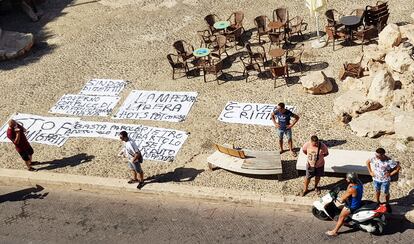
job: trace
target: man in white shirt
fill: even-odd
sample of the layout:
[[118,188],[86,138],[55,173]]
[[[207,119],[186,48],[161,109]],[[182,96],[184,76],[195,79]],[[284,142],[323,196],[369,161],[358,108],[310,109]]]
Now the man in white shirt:
[[118,155],[121,156],[126,156],[128,159],[128,165],[132,172],[132,176],[134,177],[127,182],[130,184],[138,182],[138,184],[137,188],[140,189],[144,186],[144,174],[141,165],[142,161],[143,163],[143,158],[141,153],[136,144],[133,140],[128,137],[128,133],[125,131],[121,131],[120,134],[120,139],[125,142],[123,148]]

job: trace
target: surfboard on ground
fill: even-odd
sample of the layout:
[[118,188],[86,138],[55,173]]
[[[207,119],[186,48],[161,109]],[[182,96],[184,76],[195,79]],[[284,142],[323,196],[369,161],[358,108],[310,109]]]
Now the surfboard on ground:
[[282,166],[281,162],[280,153],[276,151],[257,151],[246,149],[238,149],[234,148],[230,145],[215,145],[216,151],[212,154],[207,159],[210,169],[216,168],[220,168],[239,173],[258,175],[282,175]]

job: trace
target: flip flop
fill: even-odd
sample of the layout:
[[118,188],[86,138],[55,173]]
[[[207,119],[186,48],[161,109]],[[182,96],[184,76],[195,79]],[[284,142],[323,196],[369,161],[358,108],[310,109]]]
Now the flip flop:
[[302,190],[300,194],[301,197],[303,197],[310,191],[308,190],[304,191]]
[[139,182],[138,180],[131,179],[126,183],[131,184]]

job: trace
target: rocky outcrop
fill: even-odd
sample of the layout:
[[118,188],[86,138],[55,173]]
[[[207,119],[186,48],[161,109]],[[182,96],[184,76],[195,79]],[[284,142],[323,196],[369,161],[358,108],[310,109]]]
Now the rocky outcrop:
[[368,93],[368,98],[378,102],[382,105],[384,106],[392,101],[393,94],[395,82],[390,73],[386,70],[378,70],[373,77],[372,80]]
[[398,46],[401,42],[402,39],[401,34],[399,28],[396,24],[388,24],[379,34],[378,47],[381,49],[390,49],[395,46]]
[[344,123],[348,123],[354,118],[366,112],[376,110],[382,107],[378,102],[371,100],[366,98],[366,94],[361,91],[349,90],[337,98],[334,102],[333,110],[337,117]]
[[394,118],[392,114],[384,111],[379,110],[372,112],[363,114],[360,116],[352,120],[349,124],[352,130],[357,136],[364,137],[376,138],[383,135],[388,134],[395,134],[394,123]]
[[389,67],[393,70],[400,73],[407,71],[410,66],[410,65],[414,63],[414,60],[412,59],[410,54],[412,53],[411,49],[399,49],[397,50],[388,52],[385,57],[385,61],[388,66]]
[[396,136],[399,138],[409,140],[414,140],[414,112],[402,112],[401,114],[395,117],[394,124]]
[[371,84],[371,78],[367,76],[359,78],[347,77],[343,82],[343,88],[347,90],[354,90],[364,92],[362,93],[367,94],[370,86]]
[[406,38],[412,43],[414,43],[414,24],[406,24],[408,25],[403,25],[399,27],[400,29],[401,34],[402,38]]
[[314,94],[325,94],[331,92],[333,88],[333,85],[330,78],[327,77],[324,72],[313,72],[301,78],[301,83],[304,89],[307,93]]
[[33,45],[34,39],[32,34],[28,34],[16,32],[2,30],[0,33],[0,60],[11,59],[22,55],[29,51]]

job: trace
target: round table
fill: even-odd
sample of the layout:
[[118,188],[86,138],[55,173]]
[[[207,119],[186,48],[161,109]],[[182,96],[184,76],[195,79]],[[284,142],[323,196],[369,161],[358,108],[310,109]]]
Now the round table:
[[230,22],[228,21],[217,21],[219,22],[215,22],[213,26],[214,26],[215,29],[222,30],[228,28],[230,26]]
[[339,23],[343,24],[348,29],[349,33],[348,38],[347,36],[347,41],[349,44],[352,40],[352,29],[360,23],[361,19],[359,16],[356,16],[353,15],[349,16],[342,16],[344,17],[340,18]]
[[284,26],[282,22],[276,21],[271,21],[270,23],[269,21],[268,27],[271,29],[279,29],[283,27]]
[[274,59],[275,63],[281,63],[283,66],[281,57],[285,54],[285,50],[281,48],[275,48],[277,49],[273,49],[269,50],[269,55]]
[[206,48],[197,48],[199,49],[195,49],[193,52],[193,55],[196,57],[205,57],[209,55],[210,53],[210,49]]

